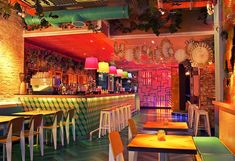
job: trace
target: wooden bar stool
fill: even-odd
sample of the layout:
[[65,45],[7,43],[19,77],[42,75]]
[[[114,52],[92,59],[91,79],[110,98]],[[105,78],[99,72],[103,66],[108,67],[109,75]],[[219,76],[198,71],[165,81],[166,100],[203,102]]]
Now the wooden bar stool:
[[52,124],[51,125],[47,125],[43,126],[43,129],[52,130],[52,131],[54,146],[55,151],[57,148],[57,128],[60,128],[60,133],[62,146],[64,146],[64,137],[63,122],[63,111],[57,111],[54,115]]
[[200,116],[204,117],[204,126],[207,131],[209,136],[211,136],[211,132],[210,128],[209,117],[208,112],[205,110],[201,110],[197,107],[199,106],[194,105],[195,119],[194,135],[197,136],[199,123],[201,117]]
[[15,142],[20,140],[21,148],[22,161],[25,161],[25,146],[24,129],[24,118],[22,117],[18,117],[20,118],[16,118],[10,121],[9,120],[8,127],[7,131],[5,135],[0,137],[0,144],[3,144],[3,161],[5,160],[5,156],[7,153],[7,161],[12,161],[12,142]]
[[73,139],[74,143],[76,139],[75,130],[75,116],[74,118],[75,114],[74,116],[75,112],[75,109],[69,109],[67,112],[67,114],[65,118],[65,121],[63,123],[65,127],[66,135],[67,144],[69,144],[69,134],[70,136],[69,132],[70,134],[69,129],[70,125],[72,125]]
[[24,131],[24,136],[27,137],[28,137],[30,149],[30,161],[33,161],[33,151],[34,137],[35,135],[39,135],[40,140],[40,144],[41,156],[44,156],[44,151],[43,134],[43,115],[41,114],[37,115],[35,115],[31,116],[29,125],[29,129]]

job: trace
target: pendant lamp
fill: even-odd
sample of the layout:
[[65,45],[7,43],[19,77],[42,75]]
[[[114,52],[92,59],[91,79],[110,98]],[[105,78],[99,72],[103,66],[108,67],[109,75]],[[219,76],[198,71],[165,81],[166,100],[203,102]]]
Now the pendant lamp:
[[89,70],[94,70],[98,69],[98,59],[94,57],[87,57],[85,61],[85,65],[84,69]]
[[122,77],[123,73],[123,70],[121,69],[117,69],[117,75],[118,77]]
[[106,62],[99,62],[98,65],[98,70],[97,71],[101,73],[109,73],[109,64]]
[[109,69],[109,74],[113,74],[113,75],[117,74],[117,70],[115,66],[110,66]]
[[132,78],[132,73],[128,73],[128,78]]
[[123,70],[123,74],[122,78],[128,78],[128,72],[124,71]]

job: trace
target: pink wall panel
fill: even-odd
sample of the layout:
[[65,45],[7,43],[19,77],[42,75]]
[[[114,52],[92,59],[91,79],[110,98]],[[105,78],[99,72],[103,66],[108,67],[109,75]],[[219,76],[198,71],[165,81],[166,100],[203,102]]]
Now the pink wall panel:
[[143,107],[171,107],[171,67],[158,67],[156,68],[148,69],[140,71],[139,70],[138,84],[139,82],[138,93],[140,97],[140,105]]

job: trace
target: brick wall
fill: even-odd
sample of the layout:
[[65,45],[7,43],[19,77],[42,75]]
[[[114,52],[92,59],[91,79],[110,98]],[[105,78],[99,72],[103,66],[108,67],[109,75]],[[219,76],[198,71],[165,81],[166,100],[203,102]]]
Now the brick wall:
[[1,98],[6,97],[10,97],[17,93],[18,93],[19,85],[19,73],[24,71],[23,70],[23,65],[24,49],[23,28],[22,28],[20,19],[15,15],[13,15],[7,20],[0,18],[0,96]]
[[199,83],[200,89],[199,87],[200,108],[203,109],[207,110],[209,113],[210,121],[212,128],[214,124],[214,108],[212,104],[212,98],[215,97],[215,77],[214,66],[212,65],[202,69],[200,71],[200,78]]

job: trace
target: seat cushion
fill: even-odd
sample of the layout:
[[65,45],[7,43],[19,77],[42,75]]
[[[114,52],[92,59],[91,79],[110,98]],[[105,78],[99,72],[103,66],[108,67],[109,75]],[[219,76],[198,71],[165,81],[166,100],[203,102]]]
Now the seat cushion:
[[199,153],[202,155],[203,154],[213,153],[214,154],[225,154],[230,155],[232,154],[226,146],[216,137],[193,137],[194,141]]
[[233,155],[215,155],[217,154],[213,155],[215,154],[211,155],[205,154],[206,155],[202,155],[201,157],[203,161],[235,161],[235,159]]

